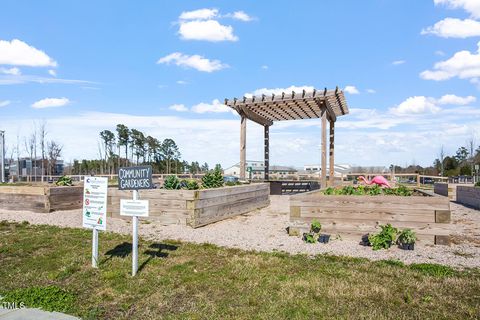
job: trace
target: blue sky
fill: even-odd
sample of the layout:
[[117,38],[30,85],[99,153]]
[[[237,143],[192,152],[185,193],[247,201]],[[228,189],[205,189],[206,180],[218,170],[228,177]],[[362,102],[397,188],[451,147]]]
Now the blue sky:
[[[49,138],[63,143],[65,160],[98,157],[98,132],[104,129],[114,130],[115,124],[121,122],[161,139],[172,138],[176,140],[185,159],[230,165],[238,161],[239,118],[220,104],[224,98],[240,97],[247,93],[280,92],[288,88],[343,88],[352,113],[337,120],[337,162],[364,165],[416,164],[429,165],[443,144],[449,154],[473,136],[480,145],[480,108],[477,99],[480,82],[480,57],[477,44],[480,40],[480,0],[397,1],[391,0],[353,1],[183,1],[3,1],[0,5],[0,129],[6,130],[9,155],[13,151],[18,136],[21,143],[42,120],[48,123]],[[299,166],[319,161],[320,128],[318,119],[277,123],[271,129],[271,163]],[[248,124],[247,158],[262,159],[262,128],[252,122]]]

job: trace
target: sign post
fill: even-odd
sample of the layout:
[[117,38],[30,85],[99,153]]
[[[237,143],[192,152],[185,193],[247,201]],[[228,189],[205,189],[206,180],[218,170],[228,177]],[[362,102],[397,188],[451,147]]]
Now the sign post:
[[98,266],[98,230],[106,231],[106,222],[108,182],[108,178],[100,177],[85,177],[84,182],[83,211],[83,227],[92,229],[92,267],[97,268]]
[[143,189],[153,189],[152,176],[152,170],[151,166],[139,166],[137,167],[128,167],[120,168],[118,176],[119,180],[119,190],[133,190],[133,195],[132,200],[121,199],[120,204],[120,215],[127,216],[132,216],[132,276],[136,276],[138,269],[138,217],[141,216],[145,217],[148,216],[149,207],[148,200],[139,200],[139,194],[138,190]]

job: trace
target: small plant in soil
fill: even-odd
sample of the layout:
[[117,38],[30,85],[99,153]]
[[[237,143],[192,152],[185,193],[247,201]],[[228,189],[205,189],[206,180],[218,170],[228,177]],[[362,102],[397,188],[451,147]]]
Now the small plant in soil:
[[368,236],[368,240],[371,245],[373,250],[386,249],[390,248],[397,238],[398,229],[393,227],[390,223],[386,225],[380,225],[381,231],[375,234],[371,234]]
[[328,243],[330,238],[330,235],[326,234],[320,234],[321,229],[322,227],[321,223],[317,220],[314,219],[311,224],[310,227],[310,232],[306,233],[305,233],[303,238],[305,242],[310,243],[320,242],[321,243]]
[[414,245],[416,241],[416,236],[415,232],[410,229],[403,229],[398,238],[398,243],[401,249],[408,250],[414,250]]

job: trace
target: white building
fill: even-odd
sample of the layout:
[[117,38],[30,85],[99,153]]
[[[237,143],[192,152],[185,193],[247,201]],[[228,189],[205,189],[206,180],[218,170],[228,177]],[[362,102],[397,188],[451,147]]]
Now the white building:
[[[260,180],[264,179],[265,167],[263,161],[256,161],[246,160],[246,178],[254,180]],[[271,179],[286,179],[290,178],[297,173],[296,169],[292,167],[284,166],[271,165],[269,168],[269,174]],[[231,176],[240,177],[240,164],[238,163],[224,170],[224,176]]]
[[[348,164],[335,164],[334,167],[334,176],[337,177],[341,177],[349,173],[351,173],[351,166]],[[321,165],[319,164],[313,164],[311,165],[304,165],[302,174],[320,175],[321,171]],[[329,173],[327,170],[327,177]],[[326,168],[329,168],[328,164]]]

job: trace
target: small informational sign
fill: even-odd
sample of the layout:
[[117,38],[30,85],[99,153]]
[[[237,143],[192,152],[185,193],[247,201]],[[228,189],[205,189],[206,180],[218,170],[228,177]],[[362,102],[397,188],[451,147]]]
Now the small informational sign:
[[121,199],[120,202],[120,215],[125,216],[127,216],[148,217],[149,213],[149,201],[147,200],[133,200]]
[[83,227],[94,229],[106,231],[107,202],[108,182],[108,178],[102,177],[85,177],[84,182],[83,211]]
[[123,167],[119,169],[118,176],[118,180],[119,184],[118,186],[120,190],[133,190],[150,189],[154,188],[152,181],[152,166],[137,166],[135,167]]

